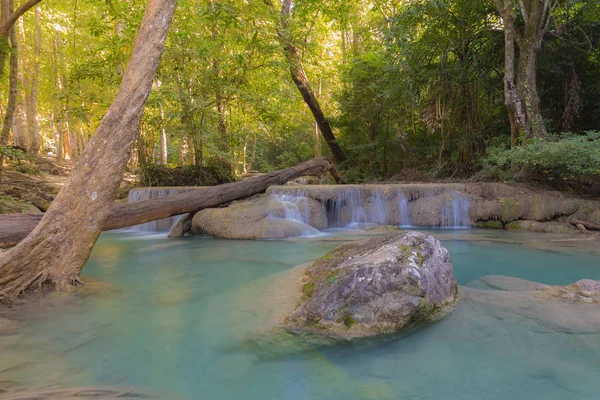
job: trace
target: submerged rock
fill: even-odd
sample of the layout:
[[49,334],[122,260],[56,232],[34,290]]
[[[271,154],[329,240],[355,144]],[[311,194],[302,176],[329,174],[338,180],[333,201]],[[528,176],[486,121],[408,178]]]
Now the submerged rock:
[[516,315],[536,322],[542,331],[576,334],[595,334],[600,332],[600,281],[582,280],[567,286],[557,286],[551,287],[541,284],[508,277],[484,277],[477,281],[487,282],[488,287],[483,289],[468,287],[460,287],[460,294],[465,303],[473,307],[483,306],[497,318],[506,319]]
[[325,335],[330,337],[351,338],[365,337],[390,333],[421,326],[439,319],[451,312],[458,301],[457,281],[454,276],[449,253],[435,237],[416,232],[409,232],[399,236],[389,236],[343,245],[335,249],[306,269],[301,299],[295,310],[284,318],[283,327],[292,332],[305,332]]

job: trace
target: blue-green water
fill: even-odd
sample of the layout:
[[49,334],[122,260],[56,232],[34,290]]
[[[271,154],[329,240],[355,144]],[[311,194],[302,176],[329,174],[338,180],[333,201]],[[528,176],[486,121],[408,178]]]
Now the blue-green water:
[[[244,338],[259,315],[239,311],[261,295],[259,283],[298,264],[318,258],[339,243],[332,241],[313,239],[289,241],[225,241],[190,238],[180,240],[112,234],[102,236],[83,274],[115,285],[103,295],[74,299],[60,294],[48,307],[23,311],[24,326],[18,335],[0,336],[0,381],[14,381],[31,388],[97,385],[133,386],[151,389],[162,398],[185,399],[311,400],[340,399],[347,400],[380,399],[393,400],[598,399],[600,395],[600,334],[574,335],[548,330],[522,317],[501,318],[484,308],[461,303],[451,316],[404,339],[332,346],[304,353],[266,357],[260,350],[244,345]],[[450,250],[458,282],[464,285],[482,276],[494,274],[513,276],[550,284],[568,284],[583,278],[600,279],[599,257],[585,252],[564,253],[500,243],[451,240],[444,243]]]

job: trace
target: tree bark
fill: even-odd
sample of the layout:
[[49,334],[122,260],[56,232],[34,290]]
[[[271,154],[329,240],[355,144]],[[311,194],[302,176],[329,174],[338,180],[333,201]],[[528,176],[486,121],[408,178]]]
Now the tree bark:
[[[325,116],[315,95],[311,87],[303,66],[297,49],[294,45],[289,30],[289,21],[291,13],[292,4],[291,0],[282,0],[280,28],[278,32],[279,39],[284,50],[292,79],[312,113],[319,128],[329,147],[335,161],[339,163],[346,160],[346,155],[338,143],[332,130],[328,120]],[[265,3],[272,6],[271,0],[264,0]]]
[[[128,227],[181,214],[193,213],[205,208],[213,208],[240,199],[264,192],[269,186],[280,185],[302,176],[311,175],[321,175],[329,172],[337,183],[345,183],[332,163],[326,159],[318,158],[293,167],[237,182],[206,188],[201,188],[163,198],[131,203],[117,204],[113,205],[110,217],[103,226],[103,230],[110,230]],[[17,214],[13,215],[0,215],[0,247],[7,247],[19,242],[33,229],[42,218],[42,214]]]
[[31,82],[28,112],[27,112],[31,147],[30,145],[31,154],[38,155],[41,145],[41,139],[39,129],[39,117],[38,104],[39,82],[40,64],[41,52],[41,8],[37,6],[35,13],[34,53],[33,70],[31,78]]
[[[537,90],[536,67],[536,56],[541,47],[544,35],[549,29],[553,10],[558,4],[557,0],[523,0],[518,3],[523,24],[519,30],[516,25],[516,13],[515,8],[518,4],[512,0],[495,0],[495,4],[504,24],[505,44],[505,68],[504,83],[505,101],[511,125],[511,147],[518,145],[521,138],[528,140],[534,137],[543,137],[548,134],[542,117],[539,96]],[[515,42],[519,48],[519,56],[516,60],[515,49]],[[515,64],[519,65],[515,84]]]
[[[30,136],[27,121],[27,95],[26,90],[28,86],[28,79],[26,71],[26,64],[23,56],[24,52],[20,52],[17,62],[18,68],[17,78],[18,82],[17,91],[17,101],[16,114],[13,123],[13,130],[15,146],[25,149],[29,149],[30,145]],[[25,41],[23,19],[16,25],[17,48],[19,43],[23,44]]]
[[42,1],[43,0],[29,0],[22,4],[14,13],[12,10],[12,5],[9,10],[8,3],[12,4],[12,0],[3,0],[1,13],[2,12],[0,28],[0,79],[4,78],[4,69],[6,58],[10,52],[9,38],[10,32],[17,20],[26,12]]
[[160,139],[160,164],[166,166],[168,165],[168,146],[167,137],[164,119],[164,113],[162,105],[162,100],[159,99],[159,109],[161,126]]
[[[7,107],[5,112],[1,135],[0,136],[0,143],[5,146],[8,145],[9,140],[17,105],[18,71],[18,49],[15,30],[12,28],[9,33],[11,50],[10,51],[9,91]],[[4,159],[3,155],[0,155],[0,175],[2,171]],[[12,11],[12,1],[9,1],[8,9]],[[5,4],[3,4],[3,16],[4,12]]]
[[133,143],[136,138],[144,108],[162,53],[177,0],[148,0],[145,14],[141,24],[130,61],[117,96],[89,142],[67,185],[61,190],[49,209],[35,229],[19,244],[7,252],[0,254],[0,300],[9,301],[25,291],[44,287],[66,290],[79,283],[79,275],[97,239],[111,214],[113,203],[126,166]]

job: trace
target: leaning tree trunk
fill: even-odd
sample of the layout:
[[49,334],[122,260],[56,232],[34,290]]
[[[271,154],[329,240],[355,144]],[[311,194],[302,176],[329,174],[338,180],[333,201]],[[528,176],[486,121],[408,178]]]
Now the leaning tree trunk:
[[[346,160],[346,156],[336,139],[328,120],[325,116],[315,95],[311,87],[300,58],[298,51],[294,45],[289,30],[289,21],[292,4],[290,0],[284,0],[282,3],[281,18],[281,27],[278,33],[281,43],[283,47],[290,70],[291,77],[301,94],[305,103],[307,104],[313,115],[320,131],[325,139],[336,162],[341,162]],[[271,0],[265,0],[269,5]]]
[[45,285],[61,290],[66,290],[79,283],[79,274],[111,213],[114,199],[125,169],[133,143],[136,138],[144,108],[163,50],[165,41],[177,0],[148,0],[146,11],[140,27],[131,58],[118,94],[87,146],[68,183],[60,192],[44,217],[31,234],[15,247],[7,252],[0,254],[0,298],[9,301],[30,288],[39,288]]
[[[302,176],[311,175],[319,176],[329,172],[337,183],[343,183],[343,179],[329,160],[320,158],[305,162],[299,165],[246,180],[177,194],[163,198],[131,203],[113,205],[110,217],[106,222],[103,229],[110,230],[128,227],[177,215],[196,212],[202,209],[216,207],[240,199],[264,192],[269,186],[280,185]],[[0,247],[7,247],[17,243],[28,235],[36,226],[42,217],[40,214],[9,214],[0,216]]]

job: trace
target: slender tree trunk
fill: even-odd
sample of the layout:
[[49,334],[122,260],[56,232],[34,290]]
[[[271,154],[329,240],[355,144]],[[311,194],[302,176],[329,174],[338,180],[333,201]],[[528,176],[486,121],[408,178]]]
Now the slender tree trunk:
[[[27,123],[27,97],[26,88],[28,88],[28,80],[26,75],[28,75],[23,51],[21,51],[18,58],[18,74],[17,105],[15,117],[13,123],[14,142],[16,146],[28,150],[30,146],[30,136]],[[23,21],[22,19],[16,24],[17,42],[23,44],[25,40]]]
[[[291,0],[283,0],[281,12],[281,25],[278,34],[286,56],[292,79],[296,85],[302,96],[312,113],[319,128],[329,147],[336,162],[341,162],[346,160],[346,156],[344,152],[337,142],[330,125],[322,110],[318,101],[310,85],[309,81],[305,72],[297,49],[294,45],[289,30],[289,22],[292,5]],[[269,4],[269,0],[264,0]]]
[[33,70],[31,81],[28,112],[27,114],[30,137],[30,150],[32,154],[37,155],[39,152],[41,145],[41,139],[39,129],[39,118],[38,103],[39,81],[40,66],[41,50],[41,10],[39,6],[37,6],[35,13],[34,53]]
[[4,78],[4,70],[6,58],[10,53],[11,46],[10,41],[10,32],[14,25],[22,16],[26,12],[42,1],[43,0],[28,0],[21,4],[21,5],[17,10],[13,12],[13,0],[1,0],[0,7],[1,16],[0,17],[1,22],[0,25],[0,79]]
[[162,101],[159,100],[159,109],[161,125],[160,142],[160,164],[167,166],[168,162],[168,148],[167,137],[164,119],[164,113],[162,105]]
[[[18,69],[18,50],[15,30],[12,28],[9,33],[10,43],[11,46],[9,64],[10,64],[9,79],[9,89],[8,102],[4,116],[4,120],[0,137],[0,143],[5,146],[8,145],[9,140],[17,105]],[[8,6],[9,13],[12,11],[12,0],[10,0],[7,4],[3,3],[3,16],[6,15],[4,8]],[[3,155],[0,155],[0,174],[2,170],[4,159]]]
[[121,87],[114,101],[89,142],[67,185],[61,190],[42,220],[29,236],[9,251],[0,254],[0,295],[5,301],[9,301],[28,289],[40,288],[44,285],[64,291],[80,282],[79,275],[96,241],[111,213],[116,193],[123,176],[132,146],[136,138],[144,108],[164,48],[164,44],[177,0],[148,0],[146,10]]

